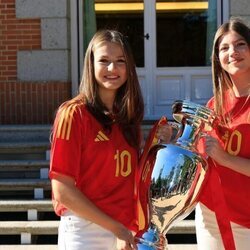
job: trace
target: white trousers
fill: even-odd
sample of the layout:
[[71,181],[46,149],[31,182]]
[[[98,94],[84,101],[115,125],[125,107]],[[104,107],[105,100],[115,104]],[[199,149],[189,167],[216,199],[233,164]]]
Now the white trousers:
[[90,221],[83,219],[75,215],[68,211],[65,215],[61,216],[58,232],[58,250],[116,250],[116,237],[109,231],[95,224]]
[[[196,235],[197,239],[198,250],[223,250],[224,248],[223,243],[219,229],[216,219],[215,213],[209,209],[205,205],[198,203],[196,207],[195,214]],[[235,245],[237,250],[250,250],[250,229],[241,226],[237,224],[231,222],[231,226],[232,228]]]

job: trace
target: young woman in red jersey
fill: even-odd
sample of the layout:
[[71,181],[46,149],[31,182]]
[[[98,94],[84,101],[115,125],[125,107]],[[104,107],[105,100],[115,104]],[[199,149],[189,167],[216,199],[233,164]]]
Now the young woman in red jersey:
[[[122,250],[137,249],[133,235],[137,230],[135,202],[135,174],[141,149],[141,134],[140,127],[143,117],[144,106],[134,61],[128,43],[121,33],[111,30],[103,30],[96,33],[89,44],[85,57],[83,77],[81,82],[79,95],[61,105],[57,113],[53,128],[53,135],[51,149],[50,177],[52,184],[53,205],[56,213],[61,216],[58,241],[59,249],[82,250],[107,250],[118,249]],[[162,139],[166,138],[165,132],[169,130],[166,128],[162,133]]]
[[51,154],[50,177],[52,181],[53,200],[56,213],[61,216],[59,231],[59,249],[81,250],[86,249],[103,249],[107,250],[116,249],[116,238],[120,241],[121,249],[129,249],[136,247],[131,231],[136,231],[134,222],[135,212],[133,201],[134,191],[134,176],[137,165],[141,141],[140,132],[140,125],[143,118],[144,105],[132,55],[125,39],[120,32],[105,30],[97,32],[91,41],[86,52],[84,64],[84,72],[80,87],[80,95],[63,104],[58,110],[53,129],[53,136]]
[[250,149],[249,145],[250,139],[250,36],[250,29],[243,21],[238,18],[232,18],[230,21],[222,25],[215,34],[212,57],[212,68],[214,96],[208,103],[208,107],[214,110],[220,119],[220,123],[204,140],[204,150],[209,157],[208,161],[211,171],[210,176],[201,197],[200,202],[196,208],[196,231],[197,235],[198,249],[205,250],[220,250],[224,249],[229,250],[248,250],[250,247]]

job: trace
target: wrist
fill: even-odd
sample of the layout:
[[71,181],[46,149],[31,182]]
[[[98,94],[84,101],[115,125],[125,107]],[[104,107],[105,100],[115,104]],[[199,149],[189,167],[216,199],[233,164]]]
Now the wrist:
[[108,225],[107,229],[111,231],[113,234],[117,236],[117,234],[118,236],[123,229],[124,231],[124,226],[120,223],[119,222],[112,219]]

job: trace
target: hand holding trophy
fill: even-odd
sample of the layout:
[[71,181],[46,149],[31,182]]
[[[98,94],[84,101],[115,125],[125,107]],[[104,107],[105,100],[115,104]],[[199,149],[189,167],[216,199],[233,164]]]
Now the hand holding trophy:
[[139,250],[162,250],[166,249],[166,240],[165,235],[169,229],[179,221],[183,219],[191,213],[195,206],[200,192],[204,184],[209,173],[206,160],[203,156],[198,153],[196,146],[203,133],[210,130],[215,124],[217,120],[213,112],[204,106],[187,101],[176,101],[173,105],[173,117],[179,123],[170,123],[174,133],[170,142],[166,144],[158,141],[156,137],[158,127],[162,123],[162,119],[154,126],[147,140],[140,162],[140,169],[137,178],[137,183],[138,217],[140,233],[138,235],[138,243],[137,245]]

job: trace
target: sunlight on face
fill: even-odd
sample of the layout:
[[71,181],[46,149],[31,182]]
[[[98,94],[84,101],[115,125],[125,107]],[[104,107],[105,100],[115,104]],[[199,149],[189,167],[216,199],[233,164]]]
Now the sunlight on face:
[[95,77],[98,83],[99,87],[99,93],[102,94],[106,93],[107,91],[111,91],[115,94],[118,89],[126,82],[127,78],[127,69],[125,57],[122,49],[120,45],[116,43],[108,42],[102,42],[95,47],[94,52],[94,69]]
[[249,72],[250,74],[250,50],[248,45],[244,38],[237,33],[238,32],[231,31],[227,33],[222,37],[222,38],[219,45],[219,58],[222,68],[226,71],[231,75],[234,75],[238,73]]

